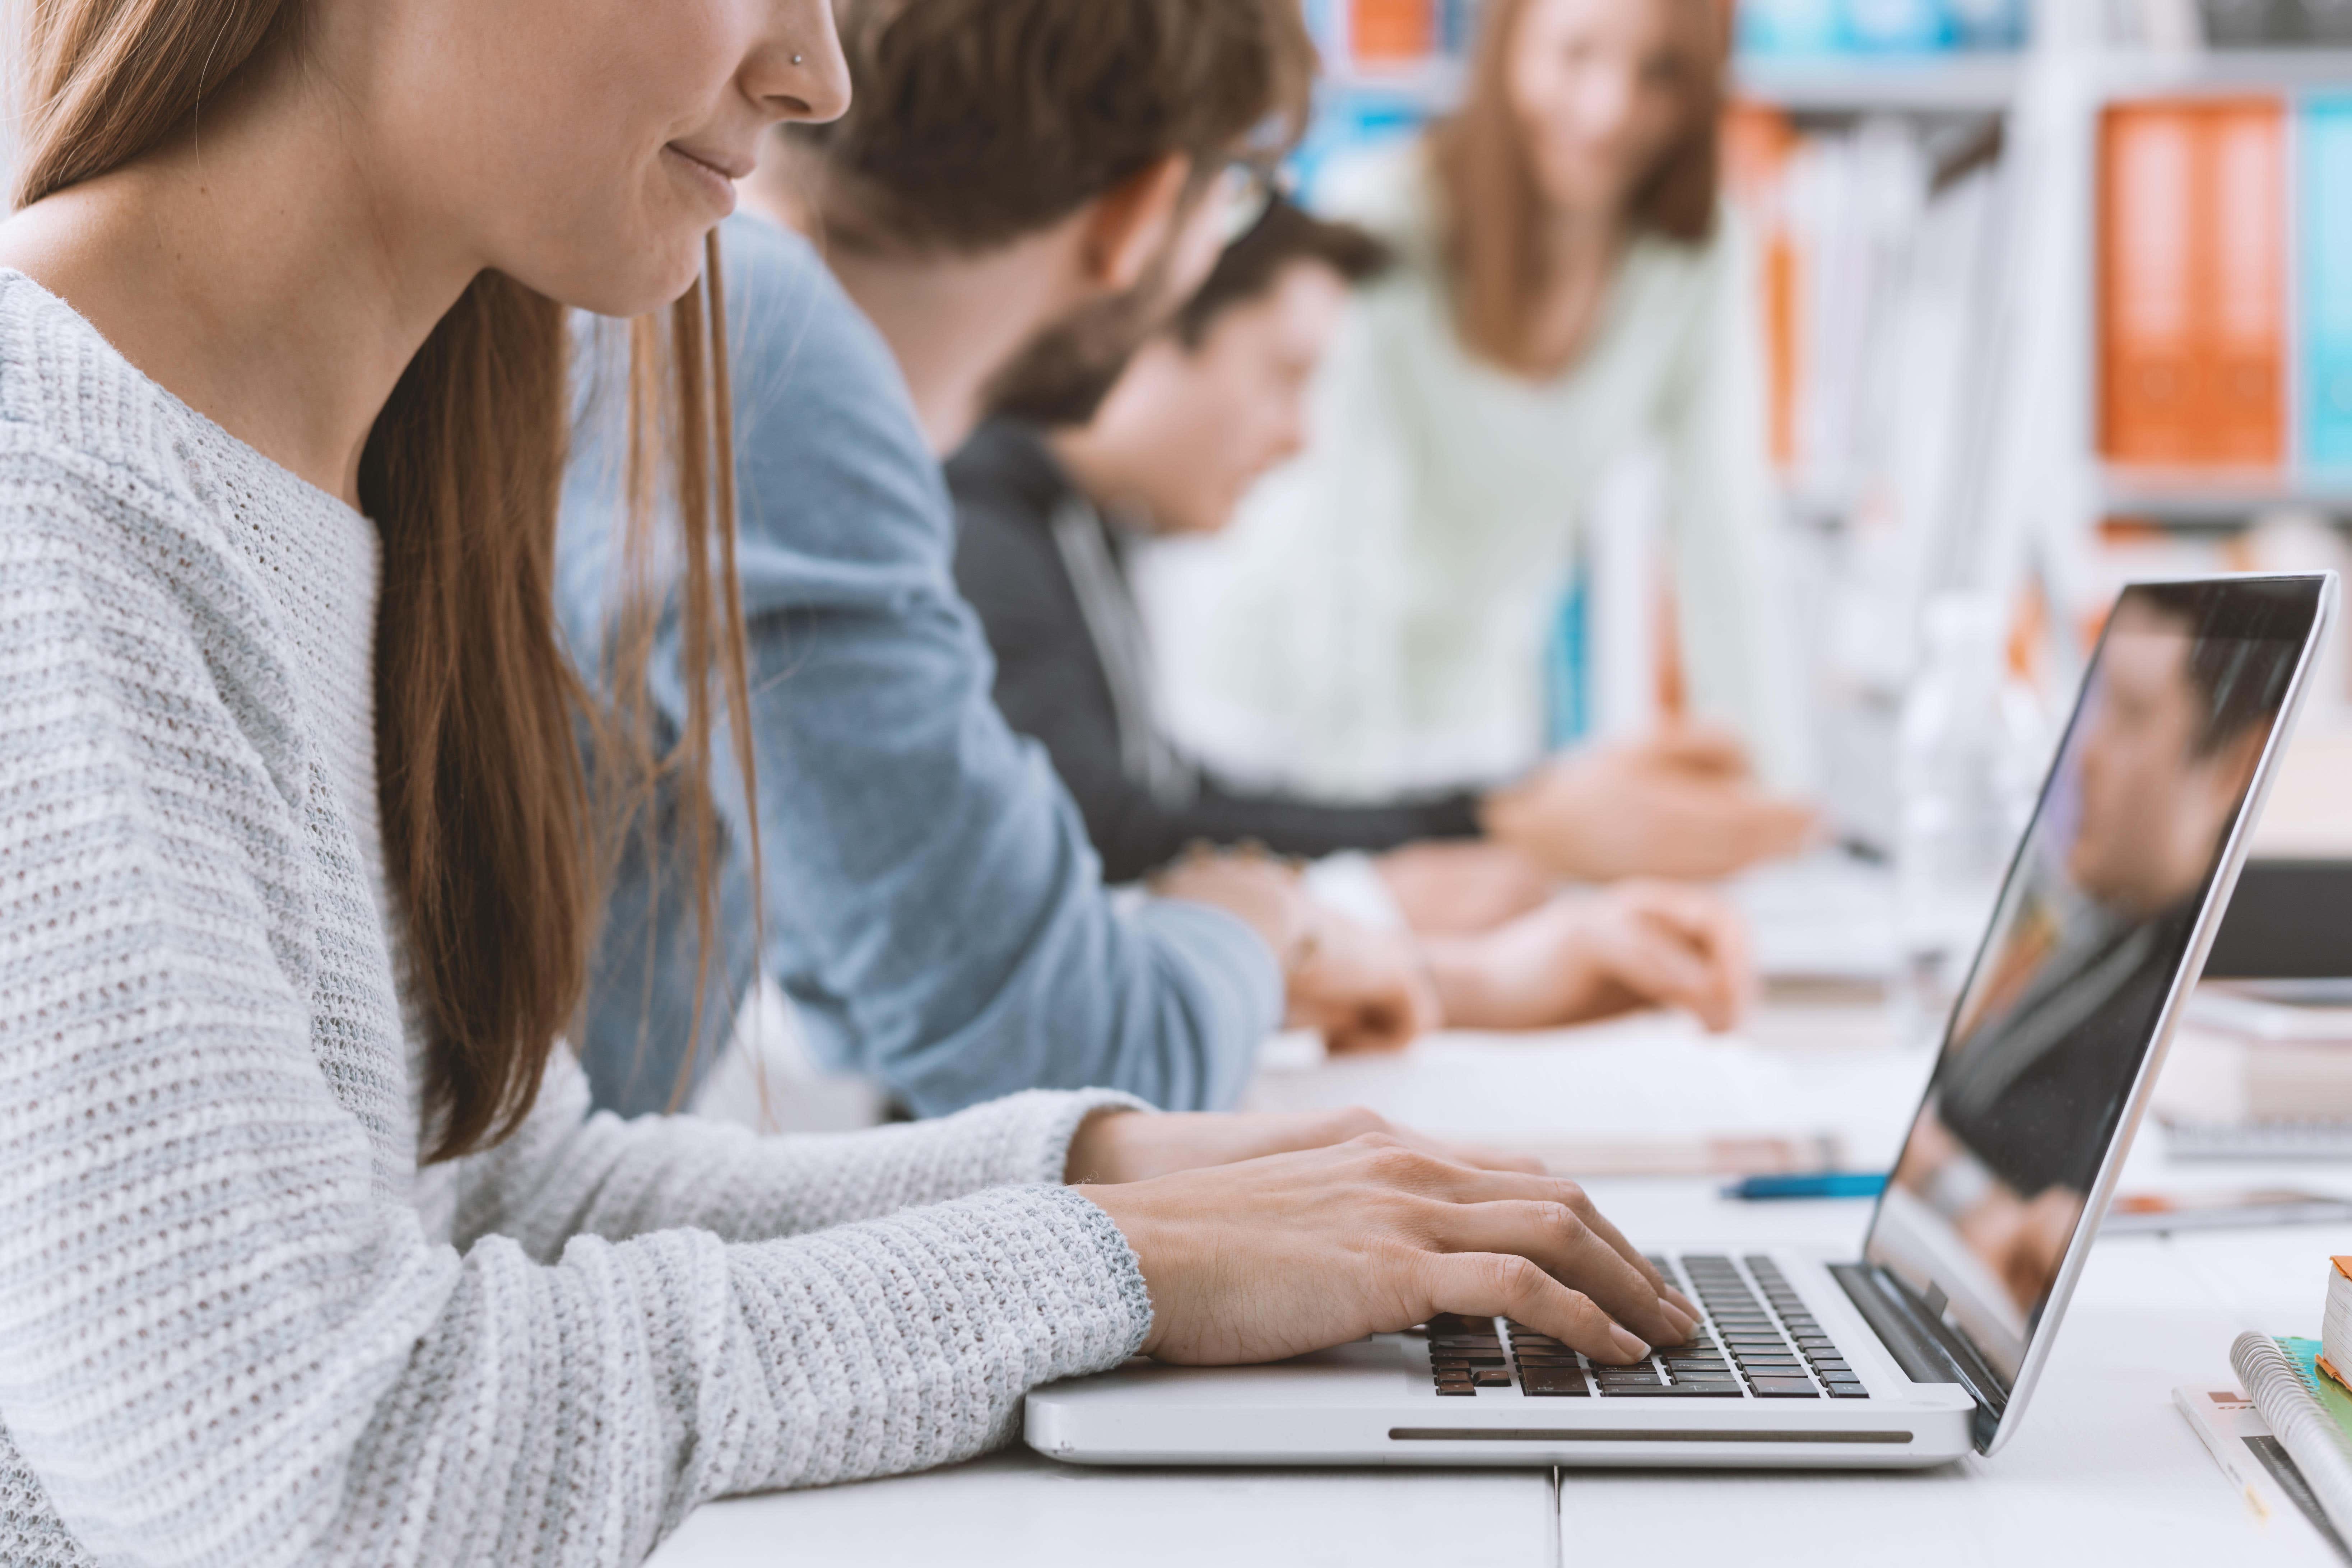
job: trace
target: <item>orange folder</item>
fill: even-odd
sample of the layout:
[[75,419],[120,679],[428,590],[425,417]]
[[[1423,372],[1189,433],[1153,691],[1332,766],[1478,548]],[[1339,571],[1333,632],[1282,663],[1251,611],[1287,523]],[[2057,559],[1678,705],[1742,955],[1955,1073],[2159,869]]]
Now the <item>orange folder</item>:
[[2101,447],[2117,463],[2161,468],[2276,465],[2285,450],[2284,108],[2273,98],[2136,103],[2111,107],[2103,119],[2100,225]]
[[1770,453],[1783,471],[1795,468],[1799,458],[1799,404],[1802,382],[1801,324],[1800,258],[1784,202],[1789,164],[1799,137],[1790,116],[1770,106],[1736,102],[1724,117],[1722,134],[1723,165],[1727,184],[1757,240],[1759,300],[1767,361]]
[[1437,0],[1350,0],[1349,17],[1349,53],[1359,63],[1392,64],[1421,59],[1435,51]]
[[2210,360],[2203,381],[2205,440],[2199,447],[2199,458],[2223,465],[2278,465],[2286,458],[2286,294],[2285,136],[2284,105],[2273,99],[2209,106],[2203,129],[2212,221],[2205,232],[2213,254],[2208,328]]

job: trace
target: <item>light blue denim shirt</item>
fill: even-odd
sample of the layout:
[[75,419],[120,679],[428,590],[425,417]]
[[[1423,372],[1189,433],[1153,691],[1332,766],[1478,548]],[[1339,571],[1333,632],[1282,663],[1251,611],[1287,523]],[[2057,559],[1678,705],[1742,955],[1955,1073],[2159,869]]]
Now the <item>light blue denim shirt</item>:
[[[738,556],[749,630],[767,965],[794,1003],[818,1058],[876,1078],[925,1116],[1031,1088],[1116,1087],[1169,1109],[1223,1108],[1236,1098],[1259,1041],[1278,1023],[1283,987],[1271,952],[1243,922],[1202,904],[1118,897],[1105,888],[1082,821],[1040,748],[1013,733],[992,703],[992,662],[981,627],[953,585],[953,508],[889,348],[802,237],[745,216],[722,228],[740,486]],[[676,841],[662,805],[620,868],[579,1043],[600,1104],[628,1111],[660,1109],[707,1068],[753,972],[745,804],[730,766],[719,763],[724,947],[711,967],[700,1046],[688,1053],[698,960],[689,846]],[[583,378],[582,426],[564,498],[558,586],[567,636],[588,667],[597,663],[619,530],[621,381],[607,356],[593,355]],[[654,688],[666,724],[684,714],[673,627],[658,651]]]

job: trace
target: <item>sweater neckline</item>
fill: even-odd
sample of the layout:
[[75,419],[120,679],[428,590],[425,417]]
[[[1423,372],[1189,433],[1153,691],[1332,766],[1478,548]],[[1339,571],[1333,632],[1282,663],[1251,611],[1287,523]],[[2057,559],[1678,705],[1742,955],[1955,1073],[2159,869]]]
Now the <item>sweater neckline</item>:
[[160,405],[173,420],[189,427],[217,460],[232,458],[251,479],[261,481],[303,509],[329,509],[353,522],[373,529],[372,520],[341,498],[315,484],[237,436],[189,404],[128,358],[89,319],[32,277],[16,268],[0,268],[0,296],[20,289],[31,292],[37,310],[62,317],[93,346],[104,363],[121,376],[131,390]]

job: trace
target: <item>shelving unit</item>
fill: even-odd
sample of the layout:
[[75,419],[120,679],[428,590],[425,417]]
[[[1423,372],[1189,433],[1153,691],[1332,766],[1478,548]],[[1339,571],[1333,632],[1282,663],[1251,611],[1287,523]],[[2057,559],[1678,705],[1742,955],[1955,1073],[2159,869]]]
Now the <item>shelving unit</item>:
[[2242,520],[2246,516],[2283,508],[2304,507],[2337,515],[2352,515],[2352,473],[2319,473],[2303,479],[2259,470],[2243,472],[2151,471],[2103,466],[2098,500],[2103,514],[2161,521],[2210,522],[2216,520]]
[[2021,71],[2019,58],[2009,51],[1889,57],[1840,57],[1819,59],[1744,58],[1736,67],[1735,81],[1738,97],[1796,113],[1854,114],[1880,112],[2002,112],[2013,102]]
[[[2113,568],[2103,558],[2102,523],[2116,518],[2175,531],[2183,542],[2241,535],[2248,520],[2287,510],[2352,521],[2352,470],[2310,470],[2293,450],[2284,466],[2256,470],[2157,470],[2115,466],[2100,447],[2099,279],[2100,128],[2107,106],[2135,100],[2352,90],[2352,47],[2162,51],[2104,41],[2105,7],[2081,0],[2034,0],[2025,46],[2011,51],[1739,58],[1734,68],[1737,98],[1784,112],[1803,132],[1839,132],[1890,120],[1951,145],[1997,127],[1986,284],[1969,306],[1964,384],[1952,396],[1937,460],[1910,475],[1908,500],[1895,508],[1907,564],[1879,582],[1858,576],[1829,590],[1864,598],[1869,668],[1839,669],[1836,698],[1890,733],[1927,594],[1953,587],[2038,601],[2047,647],[2040,673],[2053,695],[2072,688]],[[1854,542],[1888,516],[1890,477],[1831,460],[1810,462],[1784,475],[1783,504],[1813,571],[1837,573],[1886,541]],[[1334,73],[1328,90],[1379,101],[1399,120],[1446,110],[1463,91],[1459,64],[1444,61]],[[1867,773],[1868,742],[1832,764]]]

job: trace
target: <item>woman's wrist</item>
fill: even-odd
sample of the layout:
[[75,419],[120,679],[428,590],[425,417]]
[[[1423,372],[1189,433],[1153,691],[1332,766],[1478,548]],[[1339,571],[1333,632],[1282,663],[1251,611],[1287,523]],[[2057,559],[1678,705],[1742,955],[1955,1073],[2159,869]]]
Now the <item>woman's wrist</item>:
[[1083,1119],[1070,1139],[1065,1161],[1063,1182],[1073,1186],[1097,1184],[1116,1184],[1132,1179],[1123,1173],[1123,1133],[1131,1129],[1118,1124],[1134,1121],[1138,1109],[1130,1105],[1106,1105],[1092,1110]]

